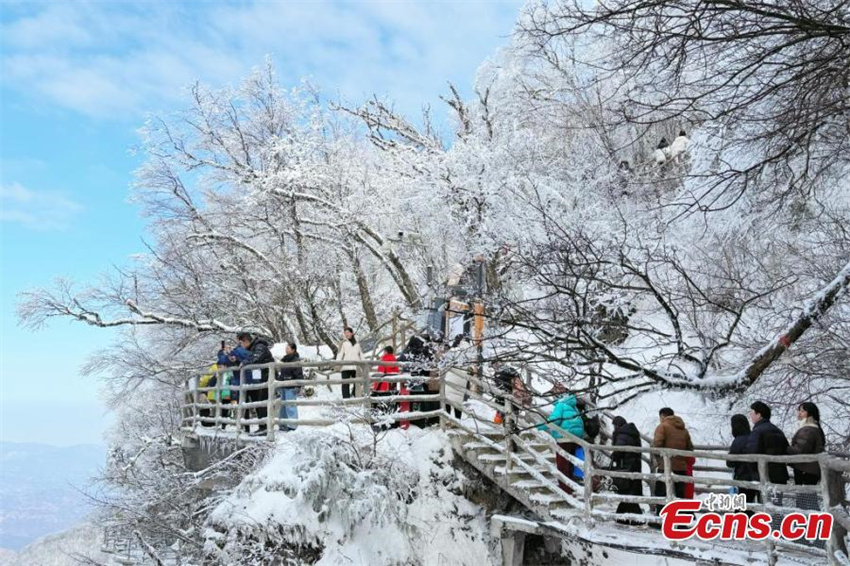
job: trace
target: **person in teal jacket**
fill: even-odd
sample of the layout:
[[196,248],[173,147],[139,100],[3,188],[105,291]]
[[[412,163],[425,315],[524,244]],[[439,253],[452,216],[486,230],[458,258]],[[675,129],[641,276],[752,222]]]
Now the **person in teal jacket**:
[[[566,389],[563,385],[557,384],[551,389],[551,394],[559,396],[550,415],[545,423],[538,424],[537,428],[541,430],[547,430],[558,443],[559,448],[570,454],[575,455],[580,446],[576,443],[566,439],[562,433],[552,427],[546,426],[550,423],[580,438],[585,438],[584,425],[575,395],[567,393]],[[561,474],[574,481],[578,481],[575,472],[573,463],[560,453],[556,453],[556,462],[557,468]],[[573,491],[567,484],[559,479],[559,487],[570,495]]]
[[[571,394],[566,394],[556,401],[552,412],[546,422],[551,423],[564,430],[580,438],[584,437],[584,428],[583,421],[577,406],[577,398]],[[556,429],[548,427],[546,423],[541,423],[537,428],[541,430],[548,430],[554,439],[560,439],[565,436]],[[556,386],[562,390],[563,386]]]

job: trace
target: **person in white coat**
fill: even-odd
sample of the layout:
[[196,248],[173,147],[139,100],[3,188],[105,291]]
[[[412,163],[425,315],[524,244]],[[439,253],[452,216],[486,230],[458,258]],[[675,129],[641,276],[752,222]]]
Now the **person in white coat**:
[[[344,340],[340,343],[336,359],[339,361],[359,361],[364,360],[361,348],[354,335],[353,331],[349,326],[344,329]],[[357,366],[342,365],[341,368],[341,376],[343,380],[355,378],[357,373]],[[342,395],[345,400],[353,396],[350,384],[342,384]]]
[[656,165],[662,165],[668,160],[669,156],[669,145],[665,137],[661,139],[656,149],[653,154],[653,160]]
[[687,151],[690,141],[685,131],[681,130],[670,146],[669,149],[669,158],[674,161],[679,161],[681,156]]
[[469,385],[468,372],[458,368],[451,368],[445,374],[444,378],[446,381],[445,390],[446,400],[451,403],[446,403],[445,410],[448,414],[454,413],[455,418],[460,419],[462,415],[462,411],[457,407],[462,406],[466,398]]

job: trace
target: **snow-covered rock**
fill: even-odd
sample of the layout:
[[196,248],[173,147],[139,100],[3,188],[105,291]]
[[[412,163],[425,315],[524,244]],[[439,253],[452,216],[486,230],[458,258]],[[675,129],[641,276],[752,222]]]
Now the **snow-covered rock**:
[[224,564],[253,564],[269,559],[326,565],[347,564],[440,564],[477,565],[489,563],[489,531],[483,510],[460,495],[465,477],[452,464],[452,450],[443,434],[414,427],[375,434],[369,428],[340,425],[320,430],[302,428],[283,437],[274,456],[260,469],[246,478],[235,492],[211,513],[205,538],[207,556]]

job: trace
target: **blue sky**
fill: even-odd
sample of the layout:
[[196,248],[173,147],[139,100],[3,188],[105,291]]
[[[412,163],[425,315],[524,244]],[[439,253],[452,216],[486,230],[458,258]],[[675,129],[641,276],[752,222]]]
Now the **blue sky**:
[[[295,85],[306,76],[328,95],[356,102],[375,94],[396,100],[396,107],[415,117],[427,103],[441,116],[446,116],[438,98],[450,80],[469,96],[477,67],[507,41],[521,2],[124,2],[3,2],[0,11],[0,337],[0,439],[58,444],[98,442],[108,418],[98,401],[97,382],[79,376],[79,369],[88,356],[114,339],[113,333],[59,320],[37,333],[18,328],[14,314],[16,296],[21,290],[48,284],[56,276],[92,281],[111,265],[122,265],[132,253],[141,252],[145,226],[133,206],[127,203],[128,185],[142,158],[129,151],[139,141],[135,133],[149,113],[165,114],[184,105],[184,88],[196,79],[215,86],[237,82],[271,55],[282,83]],[[35,411],[36,405],[47,408],[47,418],[21,425],[22,417]]]

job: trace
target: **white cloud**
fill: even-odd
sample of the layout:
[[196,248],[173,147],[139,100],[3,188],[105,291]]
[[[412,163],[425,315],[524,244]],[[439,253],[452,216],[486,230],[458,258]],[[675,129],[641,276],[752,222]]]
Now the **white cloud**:
[[499,45],[505,43],[519,9],[520,2],[464,2],[460,3],[392,2],[260,2],[235,4],[117,3],[45,3],[16,16],[13,12],[0,31],[4,34],[3,64],[6,83],[20,92],[34,93],[51,104],[92,116],[138,120],[142,112],[174,106],[184,86],[196,80],[217,84],[238,81],[271,54],[284,81],[294,84],[303,76],[311,76],[324,90],[358,100],[375,92],[398,100],[400,109],[414,112],[423,103],[436,101],[449,79],[468,87],[479,64]]
[[22,225],[27,228],[42,230],[60,230],[68,227],[75,216],[84,209],[81,205],[54,191],[34,191],[14,182],[0,185],[0,221]]

